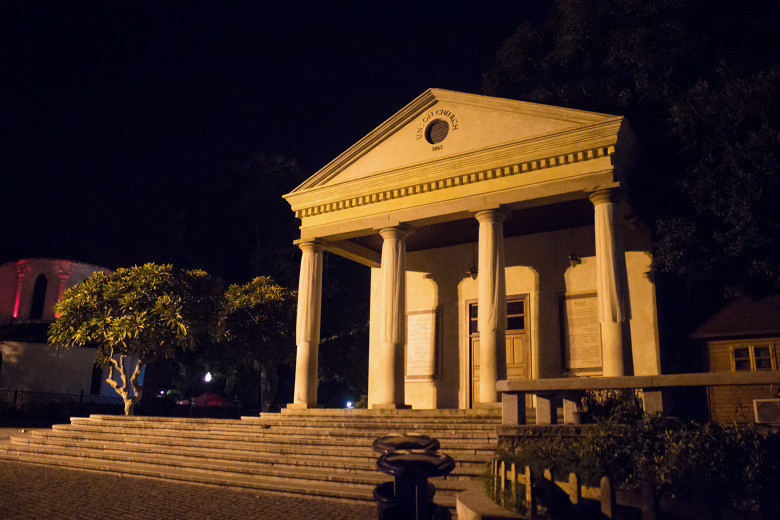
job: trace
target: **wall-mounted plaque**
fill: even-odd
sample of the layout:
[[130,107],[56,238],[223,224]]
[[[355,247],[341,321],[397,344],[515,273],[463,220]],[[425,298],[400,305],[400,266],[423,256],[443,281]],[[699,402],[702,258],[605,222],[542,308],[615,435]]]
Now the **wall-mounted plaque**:
[[431,310],[415,311],[407,313],[406,358],[406,380],[416,381],[423,380],[432,380],[439,377],[438,332],[438,314],[436,309]]
[[568,370],[600,369],[602,365],[601,331],[598,316],[597,298],[595,293],[583,293],[579,294],[567,294],[562,297],[561,316],[566,367]]

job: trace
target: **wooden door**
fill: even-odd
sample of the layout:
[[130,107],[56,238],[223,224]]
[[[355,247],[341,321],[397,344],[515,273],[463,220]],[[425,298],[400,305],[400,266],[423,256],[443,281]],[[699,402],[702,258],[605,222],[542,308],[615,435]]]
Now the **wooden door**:
[[[531,377],[530,354],[528,335],[527,295],[508,297],[507,301],[506,359],[507,363],[507,378],[512,379],[527,379]],[[469,302],[468,306],[470,369],[471,376],[470,401],[470,407],[474,407],[474,402],[478,402],[479,380],[479,335],[477,321],[478,311],[477,302]],[[530,401],[526,404],[530,407]]]

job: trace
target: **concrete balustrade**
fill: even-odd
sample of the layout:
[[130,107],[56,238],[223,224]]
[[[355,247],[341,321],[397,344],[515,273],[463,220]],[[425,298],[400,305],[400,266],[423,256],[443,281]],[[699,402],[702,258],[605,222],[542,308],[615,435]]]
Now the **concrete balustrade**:
[[558,378],[531,380],[501,380],[496,383],[496,390],[502,394],[502,425],[526,425],[526,394],[536,395],[536,425],[556,424],[558,402],[563,406],[563,424],[575,424],[574,416],[579,398],[588,390],[603,390],[636,389],[642,390],[643,407],[647,413],[664,412],[664,394],[673,388],[696,387],[762,385],[780,385],[780,374],[776,371],[766,372],[732,373],[696,373],[638,376],[579,378]]

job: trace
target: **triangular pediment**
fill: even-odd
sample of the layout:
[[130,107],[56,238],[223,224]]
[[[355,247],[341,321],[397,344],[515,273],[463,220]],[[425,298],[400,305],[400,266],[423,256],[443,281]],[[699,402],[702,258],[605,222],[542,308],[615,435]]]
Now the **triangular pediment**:
[[386,172],[500,146],[509,143],[525,141],[595,124],[616,118],[611,115],[437,89],[429,89],[327,165],[291,193],[352,182]]

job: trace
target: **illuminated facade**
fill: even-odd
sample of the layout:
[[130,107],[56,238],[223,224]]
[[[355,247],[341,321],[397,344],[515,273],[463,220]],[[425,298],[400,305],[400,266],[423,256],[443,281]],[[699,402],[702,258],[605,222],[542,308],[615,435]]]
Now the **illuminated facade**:
[[302,227],[298,244],[302,251],[298,308],[296,377],[293,408],[315,407],[322,279],[322,255],[325,250],[371,267],[368,401],[371,408],[464,408],[497,406],[496,380],[507,378],[544,378],[572,374],[587,376],[661,373],[654,285],[646,275],[651,262],[647,233],[624,219],[629,210],[623,195],[639,153],[630,128],[622,117],[430,88],[286,196]]
[[105,268],[95,265],[64,260],[35,258],[0,264],[0,351],[2,358],[0,369],[0,389],[78,394],[82,391],[86,394],[116,395],[106,382],[101,370],[94,368],[95,349],[79,348],[58,351],[46,344],[47,328],[55,318],[54,305],[67,289],[83,281],[96,271],[112,272]]

